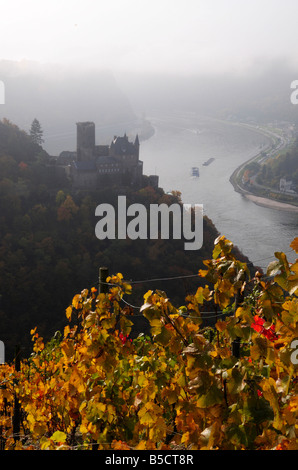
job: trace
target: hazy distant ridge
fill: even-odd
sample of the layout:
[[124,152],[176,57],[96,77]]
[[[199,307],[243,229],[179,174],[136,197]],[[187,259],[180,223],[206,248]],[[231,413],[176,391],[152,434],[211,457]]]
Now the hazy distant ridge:
[[95,122],[97,130],[97,139],[109,141],[110,137],[117,133],[124,132],[134,127],[136,118],[128,99],[121,90],[112,74],[107,71],[76,70],[50,65],[45,66],[29,62],[0,61],[0,79],[5,83],[5,104],[0,106],[0,118],[7,118],[25,130],[29,130],[31,123],[35,117],[39,120],[44,130],[45,148],[49,153],[56,154],[64,150],[74,150],[76,145],[76,132],[75,123],[79,121],[90,120]]

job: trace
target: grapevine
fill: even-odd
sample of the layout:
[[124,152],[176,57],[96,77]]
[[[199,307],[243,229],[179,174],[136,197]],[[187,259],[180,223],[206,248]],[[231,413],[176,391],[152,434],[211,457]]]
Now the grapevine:
[[[154,450],[178,449],[205,450],[298,450],[298,419],[297,370],[293,345],[298,337],[298,261],[289,264],[285,253],[275,253],[276,261],[269,264],[266,276],[257,272],[252,280],[246,264],[237,260],[233,254],[233,244],[221,235],[215,242],[212,259],[204,261],[205,268],[197,274],[206,283],[186,298],[185,306],[175,307],[163,291],[149,291],[144,294],[144,302],[140,310],[150,325],[150,336],[140,335],[134,339],[130,337],[133,325],[121,301],[124,295],[132,294],[132,288],[119,273],[108,278],[108,293],[98,293],[96,289],[84,290],[73,297],[72,303],[66,310],[65,328],[46,343],[35,328],[31,330],[33,349],[30,358],[21,361],[20,371],[11,364],[0,365],[0,447],[7,450],[113,449]],[[201,313],[209,303],[227,314],[218,318],[214,327],[205,327]],[[19,434],[14,433],[14,404],[17,399],[21,412]],[[291,248],[298,254],[298,237],[291,243]],[[238,353],[233,347],[236,341],[239,345]]]

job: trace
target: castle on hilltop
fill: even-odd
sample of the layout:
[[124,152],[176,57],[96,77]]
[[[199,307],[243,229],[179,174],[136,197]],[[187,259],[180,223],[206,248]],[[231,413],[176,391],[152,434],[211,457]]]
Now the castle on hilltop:
[[130,142],[126,134],[122,137],[115,136],[110,146],[108,145],[95,145],[95,124],[92,122],[77,122],[77,151],[72,153],[73,158],[69,168],[69,175],[71,179],[73,188],[78,189],[92,190],[108,185],[117,184],[127,186],[141,186],[143,175],[143,162],[139,160],[139,155],[140,145],[138,135],[136,137],[134,143]]

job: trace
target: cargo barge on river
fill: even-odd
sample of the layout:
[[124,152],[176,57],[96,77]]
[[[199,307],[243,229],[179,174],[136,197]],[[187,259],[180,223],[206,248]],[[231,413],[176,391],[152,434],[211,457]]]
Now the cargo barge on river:
[[203,166],[207,166],[212,163],[215,159],[216,158],[210,158],[210,159],[204,162],[203,165]]

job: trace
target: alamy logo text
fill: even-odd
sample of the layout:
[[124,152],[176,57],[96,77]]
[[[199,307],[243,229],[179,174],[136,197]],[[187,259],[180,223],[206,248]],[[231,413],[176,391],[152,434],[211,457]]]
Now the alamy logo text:
[[129,238],[133,240],[140,239],[180,239],[185,239],[184,250],[197,250],[201,248],[203,243],[203,204],[182,204],[174,203],[169,206],[165,204],[150,204],[149,213],[145,206],[139,203],[132,204],[127,207],[126,200],[126,196],[118,196],[118,200],[117,215],[115,209],[111,204],[105,203],[98,205],[95,211],[95,215],[101,219],[96,223],[95,231],[96,237],[101,240],[106,239],[124,239]]

